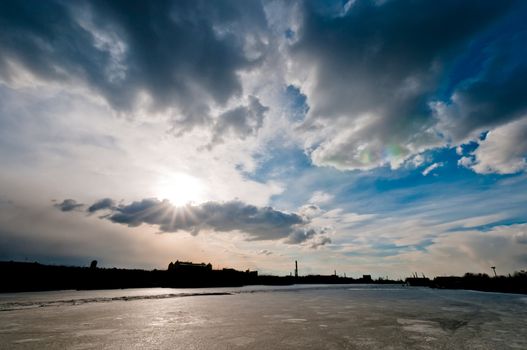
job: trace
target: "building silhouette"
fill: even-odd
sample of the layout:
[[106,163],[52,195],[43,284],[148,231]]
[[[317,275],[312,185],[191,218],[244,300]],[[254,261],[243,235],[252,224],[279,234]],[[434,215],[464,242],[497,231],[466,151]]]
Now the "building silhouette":
[[212,271],[212,266],[209,262],[208,264],[203,263],[199,263],[185,262],[177,260],[175,263],[170,262],[168,266],[168,271],[183,272],[198,272],[196,273],[203,272],[208,272]]

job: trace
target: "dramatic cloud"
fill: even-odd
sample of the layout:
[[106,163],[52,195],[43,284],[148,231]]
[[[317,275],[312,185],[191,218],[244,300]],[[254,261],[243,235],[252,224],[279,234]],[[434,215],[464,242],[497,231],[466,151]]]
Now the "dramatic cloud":
[[[490,129],[520,117],[527,107],[523,94],[523,83],[527,77],[524,46],[526,31],[503,28],[499,21],[510,14],[515,1],[462,1],[420,2],[359,0],[346,3],[305,2],[282,6],[284,25],[276,22],[278,4],[220,0],[212,5],[205,1],[91,1],[7,1],[0,3],[0,79],[12,87],[27,79],[78,89],[82,88],[105,100],[115,111],[128,116],[164,113],[170,120],[169,129],[179,136],[198,126],[212,134],[208,150],[230,138],[245,139],[258,131],[268,110],[281,110],[291,103],[272,98],[264,85],[273,85],[272,90],[286,84],[304,98],[305,105],[289,111],[292,115],[307,114],[303,124],[297,130],[314,165],[367,170],[388,164],[397,169],[408,158],[425,150],[451,143],[462,142],[476,132]],[[480,62],[466,73],[458,73],[471,60]],[[489,35],[488,31],[497,27],[504,35]],[[261,103],[263,95],[274,104]],[[259,83],[257,77],[272,77]],[[286,77],[272,73],[286,71]],[[518,15],[512,27],[522,20]]]
[[84,204],[78,203],[75,200],[71,199],[64,199],[63,202],[55,204],[54,206],[64,212],[73,211],[80,208],[84,206]]
[[117,111],[129,113],[144,107],[151,111],[164,111],[172,114],[175,131],[182,132],[209,123],[211,107],[226,105],[230,98],[242,94],[239,72],[255,68],[266,52],[265,36],[266,20],[260,2],[221,1],[213,5],[205,1],[96,1],[65,2],[61,1],[8,1],[0,3],[0,41],[2,45],[0,52],[0,78],[8,82],[15,82],[23,70],[44,81],[85,86],[104,99]]
[[478,148],[467,156],[460,159],[459,164],[469,168],[480,174],[496,173],[503,174],[513,174],[527,169],[527,117],[499,127],[489,132],[484,140],[480,141]]
[[527,176],[527,100],[524,86],[527,79],[527,2],[514,0],[418,1],[390,0],[311,1],[101,0],[0,0],[0,253],[0,259],[40,258],[73,263],[95,259],[135,267],[159,267],[176,258],[283,273],[298,259],[307,273],[345,272],[402,274],[422,268],[424,273],[460,273],[497,265],[511,272],[524,266]]
[[[301,21],[291,43],[292,68],[290,77],[307,97],[310,108],[303,128],[310,136],[306,142],[315,165],[327,165],[342,169],[370,169],[389,163],[394,169],[411,155],[442,144],[446,141],[437,126],[437,118],[429,103],[434,101],[442,86],[445,71],[457,60],[456,54],[479,33],[483,31],[508,11],[513,2],[469,1],[413,2],[398,1],[354,1],[344,8],[337,9],[314,2],[302,3]],[[493,125],[483,120],[510,118],[525,105],[525,99],[520,98],[518,82],[523,81],[522,67],[510,67],[512,79],[483,88],[477,93],[480,99],[503,107],[488,111],[486,115],[466,118],[477,125],[467,126],[467,132],[483,125]],[[507,102],[513,102],[509,112],[504,110]]]
[[[105,199],[97,202],[89,208],[90,213],[102,209],[112,209],[112,214],[106,217],[110,221],[134,227],[144,224],[157,225],[162,232],[176,232],[182,230],[197,234],[203,230],[210,230],[220,232],[227,232],[238,231],[248,234],[250,240],[273,240],[286,239],[285,243],[297,244],[307,241],[323,231],[309,227],[309,219],[298,214],[279,211],[269,207],[258,207],[237,201],[232,201],[223,203],[207,202],[200,205],[189,205],[182,207],[176,207],[167,200],[145,199],[126,205],[111,206],[109,200]],[[105,200],[108,205],[102,205]]]

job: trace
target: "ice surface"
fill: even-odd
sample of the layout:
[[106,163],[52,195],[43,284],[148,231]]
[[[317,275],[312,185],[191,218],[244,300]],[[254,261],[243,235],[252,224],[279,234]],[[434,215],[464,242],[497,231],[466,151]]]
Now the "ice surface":
[[202,289],[198,290],[147,289],[107,291],[72,291],[10,294],[0,295],[0,340],[0,349],[303,349],[527,349],[527,299],[522,295],[416,288],[365,286],[314,286],[260,287]]

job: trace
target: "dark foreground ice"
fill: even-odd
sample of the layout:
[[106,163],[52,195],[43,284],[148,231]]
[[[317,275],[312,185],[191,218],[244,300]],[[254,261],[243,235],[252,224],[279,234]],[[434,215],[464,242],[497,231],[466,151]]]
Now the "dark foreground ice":
[[527,349],[527,297],[522,295],[382,286],[351,286],[253,287],[197,290],[157,289],[145,289],[102,291],[71,291],[9,294],[0,295],[0,349],[351,349]]

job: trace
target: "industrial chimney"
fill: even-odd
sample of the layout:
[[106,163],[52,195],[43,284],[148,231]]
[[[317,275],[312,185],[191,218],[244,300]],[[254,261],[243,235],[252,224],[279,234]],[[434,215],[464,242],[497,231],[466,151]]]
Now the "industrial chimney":
[[299,277],[298,276],[298,264],[296,260],[295,261],[295,278]]

